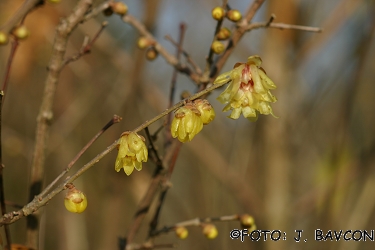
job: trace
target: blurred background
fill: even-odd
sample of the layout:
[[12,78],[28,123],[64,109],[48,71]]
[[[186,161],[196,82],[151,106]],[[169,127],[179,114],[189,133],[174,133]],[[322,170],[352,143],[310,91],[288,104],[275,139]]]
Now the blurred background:
[[[216,119],[191,141],[182,146],[171,181],[173,186],[168,193],[160,216],[160,227],[191,219],[247,213],[255,218],[258,229],[279,230],[286,233],[286,240],[253,242],[247,237],[243,243],[229,238],[229,231],[240,226],[238,222],[226,222],[216,223],[220,235],[214,240],[207,240],[198,228],[189,228],[189,237],[182,242],[172,233],[158,237],[156,243],[175,243],[181,249],[374,249],[374,241],[314,241],[314,230],[375,230],[375,97],[375,38],[375,5],[373,0],[280,0],[265,2],[252,21],[267,21],[273,12],[276,16],[275,22],[323,27],[323,34],[292,30],[265,29],[253,30],[244,36],[225,65],[223,72],[231,69],[236,62],[246,62],[248,56],[258,54],[263,60],[263,67],[278,87],[273,93],[279,100],[271,106],[279,119],[263,115],[254,124],[243,118],[235,121],[227,118],[228,113],[220,112],[223,107],[216,99],[222,90],[216,90],[208,98],[216,111]],[[126,130],[131,130],[164,110],[168,104],[169,88],[173,70],[161,56],[151,63],[145,59],[144,52],[135,47],[139,32],[115,15],[110,17],[100,16],[78,27],[70,39],[66,56],[72,55],[80,49],[85,35],[94,36],[103,20],[108,20],[109,24],[95,44],[91,53],[68,65],[61,74],[54,106],[54,118],[49,139],[45,183],[49,183],[60,173],[83,146],[116,114],[124,118],[122,122],[113,126],[88,150],[72,169],[71,174],[110,145]],[[68,213],[63,206],[64,194],[60,194],[42,209],[41,232],[41,249],[72,250],[117,249],[117,237],[126,235],[137,205],[147,189],[155,166],[151,161],[144,165],[144,170],[128,177],[122,172],[114,172],[115,150],[74,183],[88,196],[88,209],[81,215]],[[27,202],[29,177],[35,135],[36,119],[41,102],[45,78],[56,27],[60,19],[70,13],[76,1],[63,1],[57,5],[47,4],[29,15],[24,23],[31,31],[30,37],[21,43],[14,62],[2,116],[3,150],[6,199],[21,205]],[[177,41],[180,21],[186,23],[187,29],[183,47],[203,70],[216,25],[210,14],[213,7],[221,5],[221,1],[162,0],[148,1],[130,0],[125,2],[129,7],[129,13],[142,20],[151,32],[170,53],[175,54],[175,47],[163,37],[170,34]],[[19,0],[2,0],[0,4],[0,24],[5,23],[23,2]],[[24,244],[26,219],[10,225],[13,242]],[[176,103],[182,91],[196,92],[196,86],[187,76],[179,74],[177,83]],[[0,47],[0,74],[2,80],[10,49],[10,45]],[[245,13],[252,1],[229,1],[230,6]],[[142,243],[147,235],[150,217],[147,217],[135,241]],[[293,238],[297,236],[294,230],[303,230],[302,236],[307,242],[296,243]],[[155,132],[164,122],[160,121],[150,126],[151,133]],[[163,141],[159,139],[156,144],[162,150]],[[225,20],[224,26],[231,28],[233,24]]]

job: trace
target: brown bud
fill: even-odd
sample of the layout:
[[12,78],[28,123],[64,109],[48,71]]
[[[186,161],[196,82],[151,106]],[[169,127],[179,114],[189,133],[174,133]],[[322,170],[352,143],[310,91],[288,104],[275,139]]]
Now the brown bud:
[[240,11],[234,9],[229,11],[228,11],[226,15],[226,16],[230,21],[235,22],[239,22],[237,21],[241,20],[242,16],[240,12]]
[[142,36],[138,39],[137,44],[138,48],[143,49],[144,49],[151,46],[155,44],[156,43],[152,40],[146,37]]
[[212,11],[212,13],[211,13],[213,18],[216,20],[221,20],[223,19],[225,15],[225,11],[222,7],[218,6],[219,7],[215,7]]
[[244,214],[240,216],[240,220],[241,226],[245,228],[249,228],[255,224],[255,221],[253,217],[247,214]]
[[156,47],[149,47],[146,52],[146,58],[151,61],[157,58],[158,55],[158,51],[154,48]]
[[6,45],[8,42],[8,35],[5,33],[0,31],[0,45]]
[[205,236],[209,239],[213,239],[217,237],[218,233],[217,228],[212,224],[206,224],[204,225],[203,226],[203,231],[202,231]]
[[228,39],[231,35],[231,31],[228,28],[224,27],[222,28],[221,28],[217,35],[217,39],[220,40],[224,40]]
[[110,3],[112,4],[110,5],[114,13],[121,15],[125,15],[128,11],[128,6],[125,4],[121,2],[112,2],[114,3]]
[[186,239],[188,236],[188,229],[187,231],[186,227],[178,226],[177,228],[176,226],[175,232],[177,237],[181,239]]
[[212,51],[216,54],[220,54],[224,52],[225,48],[224,44],[219,41],[214,41],[211,46]]
[[22,25],[20,26],[19,26],[12,31],[13,35],[18,39],[22,40],[27,38],[29,35],[29,31],[26,26]]

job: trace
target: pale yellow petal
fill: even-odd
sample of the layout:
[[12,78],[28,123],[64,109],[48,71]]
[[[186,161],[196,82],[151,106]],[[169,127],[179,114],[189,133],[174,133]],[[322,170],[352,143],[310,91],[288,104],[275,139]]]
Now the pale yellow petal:
[[262,62],[261,58],[257,55],[253,55],[253,56],[248,57],[248,61],[247,64],[249,65],[253,64],[259,67],[260,66]]
[[256,93],[262,93],[260,94],[266,93],[266,91],[262,84],[261,80],[258,72],[260,71],[253,63],[251,66],[250,64],[250,69],[252,76],[252,77],[254,84],[254,89]]
[[142,163],[137,161],[134,161],[134,167],[137,171],[141,171],[142,169]]
[[234,108],[232,112],[229,117],[229,118],[234,119],[238,119],[240,116],[242,108],[235,108],[235,110]]
[[230,75],[231,75],[231,71],[230,71],[223,73],[218,76],[213,83],[214,84],[220,84],[225,82],[229,82],[231,80]]
[[258,72],[264,86],[268,89],[276,89],[276,86],[272,80],[261,70],[258,71]]

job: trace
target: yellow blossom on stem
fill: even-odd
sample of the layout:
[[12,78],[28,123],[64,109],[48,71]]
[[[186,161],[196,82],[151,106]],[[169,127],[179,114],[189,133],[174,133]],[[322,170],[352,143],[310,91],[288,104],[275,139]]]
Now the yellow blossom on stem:
[[64,204],[66,208],[69,212],[76,213],[80,213],[84,212],[87,206],[87,199],[84,193],[81,191],[75,188],[74,185],[70,184],[68,188],[70,188],[69,189],[64,199]]
[[238,119],[242,113],[243,116],[251,121],[256,121],[258,117],[258,113],[266,115],[270,114],[276,117],[273,113],[270,104],[277,101],[276,97],[271,94],[270,90],[276,88],[276,86],[270,78],[266,74],[263,68],[260,67],[262,61],[259,56],[250,56],[247,63],[239,63],[235,64],[234,69],[228,72],[226,72],[218,76],[214,82],[214,84],[218,83],[222,83],[226,81],[231,82],[226,89],[217,99],[222,103],[227,105],[224,107],[223,112],[232,110],[232,112],[229,116],[229,118]]
[[144,142],[145,140],[143,137],[134,132],[124,132],[121,136],[119,143],[119,147],[118,154],[115,164],[115,170],[118,172],[123,168],[126,175],[129,175],[133,172],[134,168],[139,171],[142,169],[142,162],[146,162],[148,157],[148,151],[146,146]]
[[201,131],[203,127],[203,123],[201,117],[201,112],[197,109],[193,103],[188,103],[183,107],[182,107],[176,111],[175,116],[172,122],[171,127],[171,133],[173,138],[177,138],[179,141],[184,142],[191,141],[195,135]]

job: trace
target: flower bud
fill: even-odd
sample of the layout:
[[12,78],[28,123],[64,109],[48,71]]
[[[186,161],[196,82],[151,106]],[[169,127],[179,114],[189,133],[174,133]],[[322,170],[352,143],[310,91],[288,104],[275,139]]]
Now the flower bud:
[[26,26],[22,25],[14,29],[12,33],[13,33],[13,35],[18,39],[22,39],[20,40],[26,39],[29,35],[29,31]]
[[188,229],[187,231],[186,227],[178,226],[177,228],[176,226],[175,232],[177,237],[181,239],[186,239],[188,236]]
[[226,16],[230,21],[235,22],[239,22],[237,21],[241,20],[242,16],[240,12],[240,11],[234,9],[229,11],[228,11],[226,15]]
[[69,212],[76,213],[81,213],[86,210],[87,204],[87,199],[84,193],[81,191],[77,189],[72,185],[72,187],[67,187],[71,189],[69,189],[65,197],[64,202],[66,208]]
[[255,223],[255,221],[253,217],[247,214],[244,214],[240,216],[240,222],[242,227],[247,228],[248,228],[252,227]]
[[121,15],[125,15],[128,11],[128,6],[125,4],[121,2],[114,2],[110,4],[111,7],[114,13]]
[[218,231],[216,227],[212,224],[207,224],[203,225],[203,234],[209,239],[213,239],[217,237],[218,233]]
[[158,51],[154,48],[156,47],[151,46],[153,47],[149,47],[146,52],[146,58],[151,61],[157,58],[158,54]]
[[216,37],[217,37],[218,40],[224,40],[228,39],[231,35],[231,31],[228,28],[224,27],[222,28],[221,28]]
[[144,49],[151,46],[155,44],[156,43],[152,40],[146,37],[142,36],[138,39],[137,44],[138,48],[140,49]]
[[212,51],[216,54],[220,54],[224,52],[225,48],[224,44],[219,41],[214,41],[211,45],[211,47]]
[[225,11],[222,7],[218,6],[219,7],[215,7],[212,11],[212,13],[211,13],[213,18],[216,20],[221,20],[223,19],[225,15]]
[[184,143],[193,139],[195,135],[201,131],[203,127],[203,123],[200,117],[201,115],[200,111],[196,108],[194,104],[188,103],[184,106],[177,110],[171,124],[171,133],[173,138],[177,138],[179,141]]
[[5,33],[0,31],[0,45],[6,45],[8,42],[8,35]]
[[200,116],[203,123],[205,125],[209,124],[215,117],[215,112],[213,108],[207,100],[203,99],[198,99],[194,101],[194,103],[197,109],[200,111],[201,115],[202,116]]

